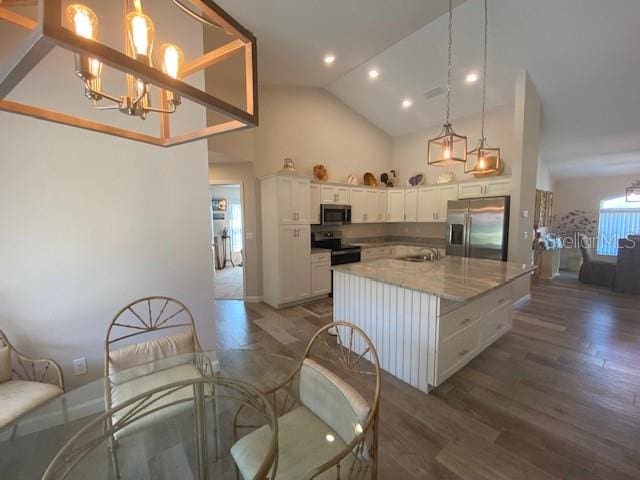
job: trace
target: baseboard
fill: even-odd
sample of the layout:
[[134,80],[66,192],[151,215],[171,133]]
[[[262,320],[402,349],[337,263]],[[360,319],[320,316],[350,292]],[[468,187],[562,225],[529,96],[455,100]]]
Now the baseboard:
[[522,307],[528,303],[531,299],[531,294],[526,295],[520,299],[514,302],[514,309],[518,309]]
[[245,302],[250,303],[262,303],[264,299],[264,297],[262,296],[246,296],[244,299]]

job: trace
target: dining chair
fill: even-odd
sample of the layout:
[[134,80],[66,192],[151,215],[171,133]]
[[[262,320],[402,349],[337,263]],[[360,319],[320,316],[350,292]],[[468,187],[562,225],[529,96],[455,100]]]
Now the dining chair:
[[[109,324],[104,345],[104,390],[106,411],[110,411],[133,398],[162,386],[190,379],[201,378],[212,374],[211,362],[202,352],[192,313],[183,303],[173,298],[161,296],[151,296],[136,300],[121,308]],[[123,429],[113,428],[113,424],[127,418],[130,413],[125,409],[117,409],[117,413],[107,419],[107,429],[115,432],[110,439],[110,447],[116,475],[119,479],[119,471],[116,451],[119,439],[138,432],[182,412],[189,405],[183,401],[194,396],[193,390],[179,389],[154,401],[152,406],[142,409],[143,415],[136,411],[137,420]],[[206,389],[205,393],[209,398],[212,392]]]
[[[276,465],[278,480],[322,479],[377,479],[378,422],[380,387],[380,369],[377,352],[368,336],[358,326],[345,322],[335,322],[321,328],[310,341],[298,366],[284,382],[265,393],[273,402],[278,416],[278,459]],[[236,413],[233,422],[234,444],[231,451],[237,470],[237,476],[246,480],[254,478],[259,464],[259,454],[268,436],[266,427],[256,428],[244,423],[241,406]],[[240,432],[248,429],[253,430],[240,438]],[[329,335],[330,329],[335,329],[337,336]]]
[[582,234],[578,234],[578,239],[583,259],[583,263],[580,269],[579,275],[579,279],[582,283],[608,287],[613,287],[616,274],[616,259],[599,256],[595,254],[591,244],[591,240],[586,236]]
[[64,379],[62,370],[58,363],[50,359],[34,359],[22,354],[13,346],[1,329],[0,332],[0,428],[10,424],[31,410],[64,393]]

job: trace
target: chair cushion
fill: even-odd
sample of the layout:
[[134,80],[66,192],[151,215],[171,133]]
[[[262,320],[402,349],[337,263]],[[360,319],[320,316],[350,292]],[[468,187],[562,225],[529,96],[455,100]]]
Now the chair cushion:
[[[165,336],[144,342],[138,343],[109,352],[109,374],[113,375],[128,369],[146,364],[149,366],[147,374],[153,371],[153,362],[163,358],[172,357],[195,352],[195,346],[194,338],[191,331],[171,336]],[[129,380],[127,377],[119,381],[124,381]]]
[[11,358],[11,352],[8,346],[0,347],[0,383],[5,382],[11,380],[12,375]]
[[[183,364],[142,376],[124,383],[115,384],[111,386],[111,402],[113,408],[143,393],[165,385],[184,380],[203,377],[193,364]],[[118,431],[115,436],[120,437],[132,434],[153,424],[166,420],[194,406],[192,402],[183,402],[160,410],[138,419],[133,423]],[[158,399],[142,410],[136,416],[180,400],[193,399],[193,386],[187,386],[168,395],[163,390],[157,394]],[[114,414],[114,422],[126,415],[135,405],[121,410]],[[210,395],[211,391],[210,386],[205,385],[205,394]]]
[[11,380],[0,383],[0,427],[7,425],[29,411],[50,400],[55,397],[64,393],[62,389],[55,385],[29,381],[15,380]]
[[[278,419],[278,441],[279,453],[276,479],[281,480],[299,480],[305,478],[315,469],[342,451],[347,446],[332,429],[305,406],[301,406],[284,415]],[[240,439],[231,449],[231,454],[244,479],[254,479],[257,472],[264,458],[271,436],[271,432],[269,426],[263,426]],[[335,480],[337,469],[333,468],[314,478],[325,480]],[[340,463],[343,474],[348,471],[353,461],[353,455],[349,455]],[[327,440],[327,434],[332,434],[333,442]]]
[[300,373],[300,383],[299,390],[301,403],[339,434],[342,440],[346,443],[351,442],[355,436],[361,432],[370,409],[365,399],[351,386],[331,371],[309,358],[305,358]]

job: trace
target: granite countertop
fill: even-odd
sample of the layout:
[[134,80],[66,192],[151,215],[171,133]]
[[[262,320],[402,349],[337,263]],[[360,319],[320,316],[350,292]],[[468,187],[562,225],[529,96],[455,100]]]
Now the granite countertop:
[[434,262],[416,263],[407,262],[397,259],[381,259],[368,262],[357,263],[334,266],[333,270],[366,278],[400,287],[427,293],[438,297],[456,302],[465,302],[483,294],[487,293],[536,269],[534,266],[523,266],[515,263],[450,256]]

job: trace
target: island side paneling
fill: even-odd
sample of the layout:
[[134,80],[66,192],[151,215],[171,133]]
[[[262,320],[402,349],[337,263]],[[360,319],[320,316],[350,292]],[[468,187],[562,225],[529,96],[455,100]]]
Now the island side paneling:
[[[428,380],[435,378],[435,357],[438,345],[437,322],[439,298],[428,294],[395,286],[334,270],[334,320],[339,321],[348,321],[358,326],[368,334],[377,351],[382,369],[423,391],[428,393]],[[354,352],[362,353],[366,347],[360,342],[356,342],[353,347]]]

